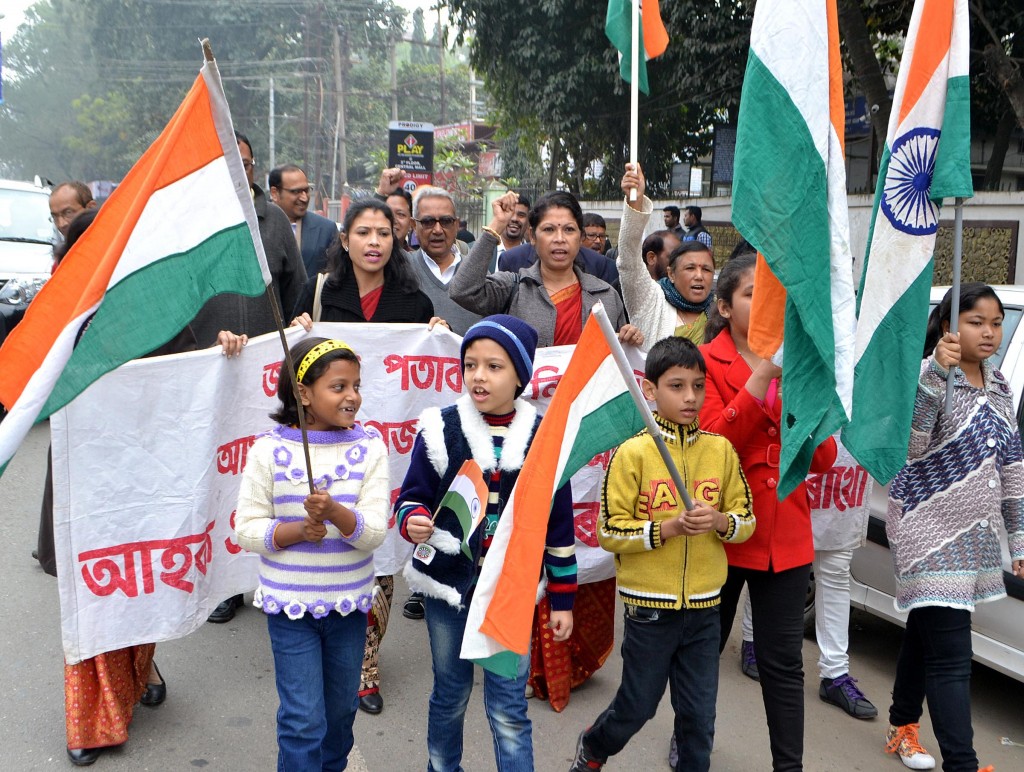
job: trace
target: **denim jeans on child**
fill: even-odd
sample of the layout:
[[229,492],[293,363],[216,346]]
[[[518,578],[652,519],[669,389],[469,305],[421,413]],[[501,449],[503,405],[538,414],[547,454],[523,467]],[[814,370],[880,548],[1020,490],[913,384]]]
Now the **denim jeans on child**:
[[277,716],[278,772],[344,771],[354,742],[352,729],[357,709],[359,684],[367,622],[366,614],[354,610],[345,617],[334,611],[319,620],[308,613],[296,620],[291,620],[283,613],[266,615],[275,666],[275,675],[280,704]]
[[973,744],[970,698],[970,683],[972,652],[971,615],[968,610],[934,606],[915,608],[909,612],[903,641],[898,658],[889,723],[899,726],[920,721],[926,695],[933,729],[942,755],[942,769],[947,772],[975,771],[979,764]]
[[585,734],[584,742],[593,755],[604,759],[617,754],[656,712],[668,683],[675,716],[674,728],[680,756],[676,768],[688,772],[701,772],[709,769],[715,721],[718,685],[720,620],[718,607],[688,610],[658,610],[627,605],[622,646],[622,676],[619,688],[611,703]]
[[[465,714],[473,685],[474,663],[459,658],[468,613],[466,607],[460,612],[443,601],[424,597],[425,616],[430,642],[434,681],[429,703],[427,746],[428,744],[428,772],[462,772],[463,731]],[[525,692],[529,665],[529,654],[520,658],[518,676],[512,680],[483,670],[484,704],[493,740],[497,772],[533,772],[532,727],[527,711]]]

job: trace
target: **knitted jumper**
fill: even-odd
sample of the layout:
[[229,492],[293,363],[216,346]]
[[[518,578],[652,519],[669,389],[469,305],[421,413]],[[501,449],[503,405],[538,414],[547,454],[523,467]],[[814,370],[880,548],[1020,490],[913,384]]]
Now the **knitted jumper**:
[[[476,408],[467,394],[445,409],[427,408],[420,417],[418,433],[407,473],[394,508],[401,535],[408,540],[407,521],[413,515],[432,516],[465,459],[474,458],[489,481],[493,470],[499,470],[497,512],[501,513],[507,504],[540,420],[533,406],[520,398],[515,401],[515,415],[501,444],[500,459],[495,451],[494,439],[481,413]],[[465,605],[478,577],[483,546],[483,525],[470,538],[471,560],[461,550],[463,533],[457,518],[444,508],[434,522],[434,533],[428,541],[429,549],[416,551],[403,572],[410,588],[461,609]],[[573,606],[577,582],[571,488],[568,483],[556,492],[551,508],[545,542],[544,569],[547,581],[546,588],[553,610],[570,610]],[[522,588],[532,594],[535,588]]]
[[303,505],[309,491],[300,431],[283,425],[259,437],[249,450],[241,484],[234,526],[242,548],[261,554],[260,579],[253,603],[267,614],[283,613],[296,620],[308,611],[317,619],[335,610],[344,615],[356,610],[369,612],[374,592],[374,569],[372,551],[383,542],[389,523],[389,489],[387,451],[379,435],[357,424],[350,430],[308,431],[311,463],[317,489],[329,491],[333,499],[351,509],[356,515],[356,528],[346,537],[332,524],[326,522],[327,536],[318,543],[302,542],[280,549],[274,547],[273,532],[279,524],[304,520],[306,513]]
[[717,606],[729,566],[722,542],[744,542],[753,534],[755,523],[751,494],[734,448],[724,437],[699,430],[697,421],[683,427],[658,416],[657,420],[670,453],[694,501],[706,501],[728,516],[730,523],[724,536],[712,531],[696,536],[680,536],[664,541],[661,535],[661,521],[681,515],[683,503],[653,439],[645,430],[622,443],[613,454],[603,483],[598,538],[603,549],[614,553],[619,594],[625,603],[665,609],[702,608]]
[[978,603],[1005,597],[997,516],[1004,522],[1012,559],[1024,559],[1024,457],[1015,417],[1011,390],[1002,374],[985,362],[982,366],[984,388],[976,388],[959,370],[955,375],[952,412],[947,416],[943,409],[947,373],[930,357],[923,362],[912,422],[907,464],[895,478],[890,489],[886,529],[891,548],[897,582],[896,609],[902,611],[925,606],[942,606],[970,610]]

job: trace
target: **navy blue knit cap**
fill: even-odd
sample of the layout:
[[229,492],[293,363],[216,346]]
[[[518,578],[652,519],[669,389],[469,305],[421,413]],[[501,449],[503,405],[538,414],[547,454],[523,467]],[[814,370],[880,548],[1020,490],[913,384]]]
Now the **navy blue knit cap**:
[[503,314],[487,316],[471,326],[464,336],[459,356],[464,370],[466,349],[474,340],[482,338],[493,340],[501,346],[509,356],[515,368],[520,385],[515,392],[516,397],[520,396],[526,385],[531,381],[533,370],[533,360],[536,352],[538,333],[530,324],[516,317]]

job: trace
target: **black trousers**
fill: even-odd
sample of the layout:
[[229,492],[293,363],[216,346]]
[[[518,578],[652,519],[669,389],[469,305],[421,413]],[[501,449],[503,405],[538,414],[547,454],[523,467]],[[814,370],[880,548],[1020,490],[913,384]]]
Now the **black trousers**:
[[802,654],[803,636],[803,613],[811,568],[809,564],[780,572],[729,567],[727,580],[722,592],[721,616],[722,632],[720,651],[724,648],[730,632],[743,586],[747,584],[752,608],[755,650],[775,772],[799,772],[803,769],[802,762],[804,731],[804,679]]

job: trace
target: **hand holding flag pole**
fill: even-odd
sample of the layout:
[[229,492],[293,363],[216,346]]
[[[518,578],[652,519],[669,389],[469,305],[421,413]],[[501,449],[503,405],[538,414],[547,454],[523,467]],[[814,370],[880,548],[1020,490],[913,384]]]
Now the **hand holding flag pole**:
[[[956,197],[955,202],[954,235],[951,296],[952,300],[949,328],[950,333],[957,335],[958,330],[959,303],[962,266],[963,197]],[[952,405],[955,367],[951,367],[947,377],[944,408],[944,413],[948,415],[952,409]]]
[[621,375],[624,380],[648,431],[655,441],[658,450],[683,500],[684,506],[687,511],[694,509],[694,503],[688,493],[687,488],[678,469],[666,445],[660,429],[635,379],[632,367],[629,363],[602,304],[598,302],[593,307],[591,313],[597,320]]

